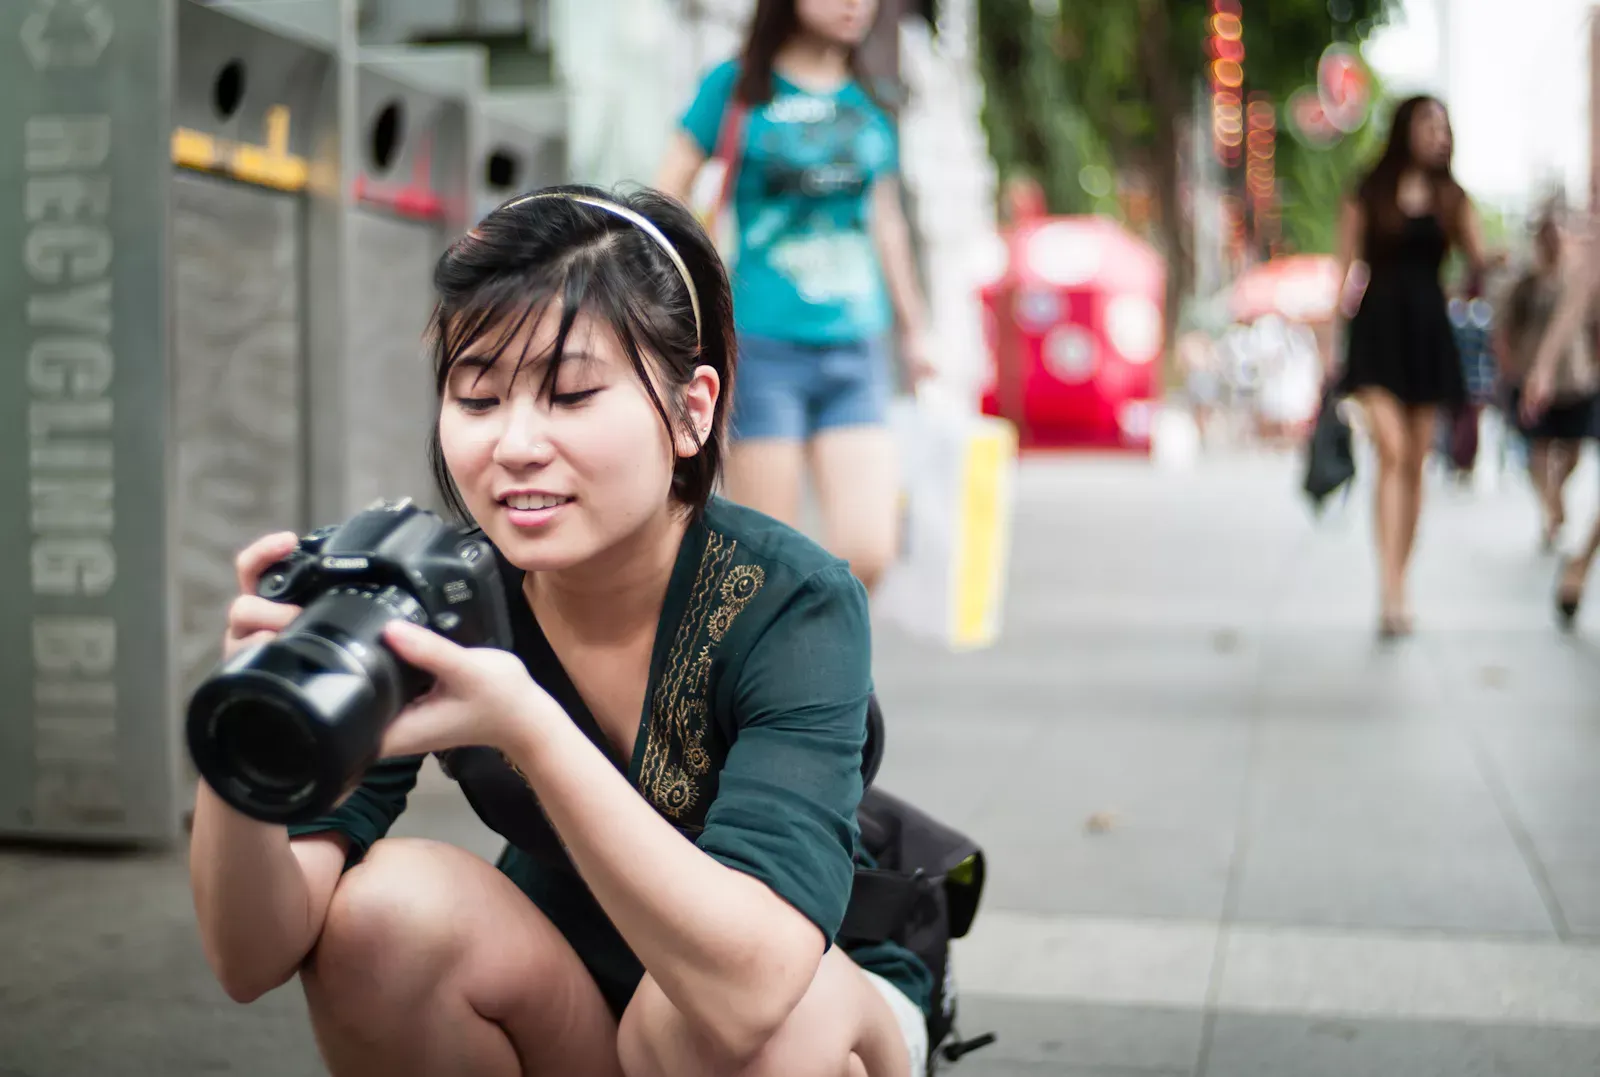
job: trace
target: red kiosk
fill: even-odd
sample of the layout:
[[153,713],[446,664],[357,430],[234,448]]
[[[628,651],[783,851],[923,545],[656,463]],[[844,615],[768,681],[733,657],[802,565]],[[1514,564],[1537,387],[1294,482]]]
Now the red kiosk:
[[1149,452],[1151,419],[1161,392],[1162,316],[1166,266],[1156,250],[1106,217],[1078,216],[1023,219],[1009,231],[1006,273],[982,290],[991,377],[982,395],[982,411],[1014,422],[1023,448],[1074,447]]

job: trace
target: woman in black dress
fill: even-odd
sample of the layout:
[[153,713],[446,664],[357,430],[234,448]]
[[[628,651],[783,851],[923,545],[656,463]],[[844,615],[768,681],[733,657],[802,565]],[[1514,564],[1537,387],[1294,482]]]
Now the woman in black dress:
[[1358,308],[1347,326],[1345,363],[1339,389],[1360,403],[1380,460],[1376,502],[1376,535],[1380,572],[1381,634],[1387,638],[1408,633],[1412,623],[1404,584],[1420,513],[1423,467],[1434,438],[1436,415],[1465,403],[1465,383],[1440,278],[1443,259],[1455,247],[1465,255],[1477,280],[1485,267],[1478,219],[1466,194],[1451,174],[1452,135],[1445,107],[1434,98],[1419,95],[1398,105],[1383,155],[1341,210],[1338,257],[1342,281],[1355,261],[1365,262],[1369,277]]

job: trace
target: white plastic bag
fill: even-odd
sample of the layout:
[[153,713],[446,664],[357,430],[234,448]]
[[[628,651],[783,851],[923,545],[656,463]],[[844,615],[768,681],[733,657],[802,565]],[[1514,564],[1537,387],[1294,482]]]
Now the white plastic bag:
[[998,636],[1008,567],[1017,451],[1016,430],[1007,421],[977,414],[935,390],[924,390],[920,397],[898,400],[891,406],[890,424],[898,450],[902,497],[900,554],[873,594],[877,615],[915,636],[959,651],[990,646]]

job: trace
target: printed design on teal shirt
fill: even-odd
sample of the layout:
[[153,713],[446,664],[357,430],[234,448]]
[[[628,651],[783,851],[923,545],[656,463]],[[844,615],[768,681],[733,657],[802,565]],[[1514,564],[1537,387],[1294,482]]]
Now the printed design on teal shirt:
[[803,301],[819,304],[871,305],[878,299],[877,263],[869,232],[867,190],[892,155],[889,139],[875,119],[871,104],[800,92],[778,95],[760,111],[762,123],[753,127],[749,169],[758,181],[751,191],[754,213],[743,229],[743,257],[756,254],[789,283]]
[[715,646],[721,642],[735,620],[764,584],[764,570],[759,566],[733,564],[738,543],[712,531],[698,567],[693,588],[652,700],[638,789],[657,810],[680,825],[693,826],[702,823],[714,774],[712,755],[705,742],[708,731],[710,672]]

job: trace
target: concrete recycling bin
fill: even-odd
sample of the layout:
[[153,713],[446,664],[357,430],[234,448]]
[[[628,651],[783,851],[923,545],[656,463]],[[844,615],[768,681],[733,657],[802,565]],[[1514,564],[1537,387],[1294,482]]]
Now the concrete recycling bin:
[[18,356],[0,375],[0,502],[17,508],[0,519],[0,836],[103,843],[165,843],[175,837],[190,789],[180,733],[183,702],[218,657],[226,607],[237,591],[232,560],[240,546],[267,531],[307,526],[314,512],[308,476],[336,447],[338,429],[315,429],[304,402],[334,388],[344,339],[341,117],[348,109],[344,53],[353,22],[345,0],[200,5],[189,0],[20,0],[0,5],[0,153],[23,166],[0,174],[0,219],[11,256],[0,262],[0,328]]
[[478,101],[474,128],[473,220],[480,219],[509,198],[539,188],[568,181],[567,138],[567,109],[565,99],[557,90],[485,93]]
[[427,434],[437,415],[433,373],[422,340],[434,300],[432,273],[439,254],[468,226],[472,102],[483,81],[482,50],[431,48],[363,50],[357,68],[350,224],[348,345],[344,372],[352,409],[347,416],[344,467],[318,480],[339,481],[344,488],[332,497],[350,513],[376,498],[409,496],[426,507],[439,508],[426,458]]

